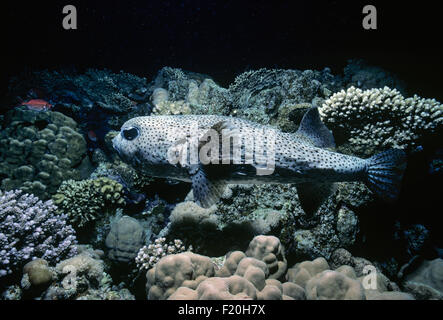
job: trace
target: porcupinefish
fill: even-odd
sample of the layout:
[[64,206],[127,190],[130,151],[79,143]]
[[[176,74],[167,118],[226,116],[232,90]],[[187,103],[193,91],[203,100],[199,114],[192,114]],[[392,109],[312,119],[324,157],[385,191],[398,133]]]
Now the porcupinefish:
[[195,203],[206,208],[218,201],[228,183],[238,184],[243,183],[251,184],[266,183],[296,184],[299,198],[303,208],[311,210],[318,207],[330,190],[334,182],[362,181],[378,196],[388,201],[393,201],[398,197],[401,180],[406,166],[406,157],[403,151],[394,149],[383,152],[368,159],[337,153],[332,150],[335,146],[332,134],[321,121],[317,108],[313,107],[306,112],[296,133],[285,133],[273,127],[259,124],[243,119],[224,116],[206,115],[141,116],[133,118],[124,123],[119,133],[113,140],[113,146],[123,160],[147,175],[191,182]]

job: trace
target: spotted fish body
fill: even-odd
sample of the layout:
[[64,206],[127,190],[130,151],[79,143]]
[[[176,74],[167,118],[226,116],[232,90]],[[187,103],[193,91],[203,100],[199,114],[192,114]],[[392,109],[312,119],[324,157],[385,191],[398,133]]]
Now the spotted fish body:
[[[212,205],[222,193],[226,183],[289,183],[298,185],[299,195],[306,194],[303,189],[315,194],[322,186],[341,181],[365,181],[371,189],[387,200],[395,199],[398,193],[399,185],[404,168],[404,153],[398,150],[391,150],[369,159],[365,159],[333,152],[330,148],[335,147],[332,135],[321,121],[316,108],[311,108],[304,117],[297,133],[285,133],[274,128],[238,118],[210,115],[155,116],[137,117],[129,120],[122,126],[121,131],[113,140],[113,144],[122,159],[148,175],[192,182],[195,201],[205,207]],[[189,161],[191,152],[190,141],[198,141],[205,140],[205,134],[212,129],[221,134],[223,129],[229,129],[238,139],[240,153],[239,162],[223,162],[224,156],[220,148],[216,158],[221,161],[217,163],[202,164]],[[172,148],[188,146],[176,149],[187,153],[181,162],[172,163],[169,156]],[[263,163],[263,157],[272,160],[272,169],[267,171],[268,162]],[[232,148],[228,154],[232,159],[233,153]]]

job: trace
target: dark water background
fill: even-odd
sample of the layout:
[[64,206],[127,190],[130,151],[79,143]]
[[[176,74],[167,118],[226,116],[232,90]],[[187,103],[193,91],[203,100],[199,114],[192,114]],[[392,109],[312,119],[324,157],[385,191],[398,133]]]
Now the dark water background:
[[[440,4],[436,1],[421,1],[412,5],[402,1],[288,1],[191,0],[173,1],[168,0],[86,1],[73,0],[59,1],[2,1],[1,7],[2,54],[1,90],[5,90],[8,77],[23,70],[47,68],[74,67],[80,70],[89,67],[101,68],[105,67],[115,71],[121,70],[150,78],[163,66],[179,67],[191,71],[209,74],[222,85],[230,84],[236,75],[248,69],[271,67],[298,69],[321,69],[329,66],[335,74],[341,72],[349,58],[364,58],[370,63],[390,70],[407,82],[411,90],[423,97],[433,97],[442,101],[441,78],[443,73],[441,39],[442,30]],[[367,31],[362,28],[362,7],[367,4],[375,5],[378,10],[378,31]],[[65,31],[62,27],[62,7],[68,4],[75,5],[78,11],[78,30]]]

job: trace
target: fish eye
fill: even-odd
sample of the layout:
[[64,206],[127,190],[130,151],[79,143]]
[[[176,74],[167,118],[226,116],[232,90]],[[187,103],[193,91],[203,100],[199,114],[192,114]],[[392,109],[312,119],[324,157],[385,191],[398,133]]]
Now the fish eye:
[[125,139],[130,141],[134,139],[139,135],[139,131],[138,128],[133,127],[129,127],[122,130],[122,135]]

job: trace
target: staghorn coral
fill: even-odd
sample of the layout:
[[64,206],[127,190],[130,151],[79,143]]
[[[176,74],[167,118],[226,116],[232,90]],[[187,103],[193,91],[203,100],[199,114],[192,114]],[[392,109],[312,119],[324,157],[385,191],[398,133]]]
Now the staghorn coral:
[[436,132],[441,129],[443,121],[443,106],[434,99],[427,99],[421,98],[416,95],[410,98],[403,97],[398,90],[385,87],[381,89],[362,90],[354,87],[350,87],[331,96],[319,110],[322,118],[326,125],[333,130],[339,144],[348,143],[350,150],[356,154],[368,156],[386,148],[397,148],[406,149],[416,146],[422,137]]
[[6,190],[17,189],[34,194],[42,199],[48,199],[55,192],[64,179],[79,179],[81,175],[81,162],[86,163],[86,142],[82,135],[78,133],[76,121],[58,112],[38,112],[21,107],[17,107],[6,114],[6,126],[0,133],[0,176],[2,180],[1,187]]
[[67,215],[57,215],[56,209],[51,200],[43,202],[38,198],[33,195],[25,194],[19,190],[4,192],[0,190],[0,277],[16,272],[22,268],[24,264],[34,259],[42,258],[50,262],[58,262],[60,259],[74,255],[77,251],[73,245],[76,243],[76,237],[73,228],[66,223]]
[[156,265],[157,262],[163,257],[167,255],[175,254],[188,251],[192,251],[192,245],[187,250],[180,239],[176,239],[166,244],[166,238],[158,238],[152,243],[147,246],[140,248],[135,259],[138,269],[143,270],[148,270]]
[[100,178],[77,181],[69,180],[63,182],[57,192],[53,197],[54,203],[58,206],[58,210],[68,216],[69,221],[78,226],[82,227],[89,222],[95,220],[99,217],[105,215],[108,211],[125,204],[123,196],[123,186],[115,181],[101,176]]

